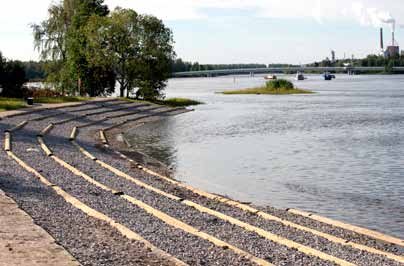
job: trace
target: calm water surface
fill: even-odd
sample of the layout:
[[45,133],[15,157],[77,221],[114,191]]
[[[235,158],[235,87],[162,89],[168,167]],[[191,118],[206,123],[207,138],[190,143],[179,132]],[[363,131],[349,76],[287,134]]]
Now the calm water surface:
[[307,80],[295,83],[298,87],[314,90],[317,94],[276,96],[258,95],[223,95],[214,93],[226,89],[253,87],[264,83],[263,76],[249,77],[245,76],[205,78],[171,79],[166,92],[169,97],[187,97],[203,101],[208,104],[195,107],[197,111],[134,129],[127,133],[127,137],[138,149],[162,161],[175,170],[176,178],[205,190],[260,205],[270,205],[282,208],[295,208],[317,212],[326,216],[375,229],[404,238],[404,76],[352,76],[338,75],[335,81],[327,82],[314,75]]

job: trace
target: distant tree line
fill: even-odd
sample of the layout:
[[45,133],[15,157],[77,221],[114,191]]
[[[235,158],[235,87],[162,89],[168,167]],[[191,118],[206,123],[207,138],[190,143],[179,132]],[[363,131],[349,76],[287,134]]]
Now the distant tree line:
[[319,62],[315,62],[307,66],[322,67],[343,67],[347,64],[350,64],[351,66],[366,67],[384,67],[386,72],[391,72],[393,67],[404,67],[404,55],[393,57],[389,57],[387,58],[383,56],[379,55],[369,55],[365,58],[359,59],[345,59],[337,60],[334,62],[327,58]]
[[45,67],[45,62],[41,61],[40,62],[32,61],[25,61],[27,62],[22,62],[22,64],[24,67],[26,79],[29,81],[42,81],[46,78]]
[[119,83],[121,96],[128,96],[134,92],[138,98],[151,99],[162,98],[165,81],[170,77],[171,63],[174,57],[172,32],[160,20],[153,16],[137,14],[134,10],[117,8],[111,12],[103,0],[63,0],[58,3],[52,4],[48,11],[48,19],[38,24],[32,25],[34,36],[35,46],[40,52],[41,59],[45,62],[46,81],[51,83],[64,94],[77,94],[94,96],[111,94],[115,89],[115,85]]
[[5,97],[23,97],[23,91],[22,87],[26,80],[26,76],[23,64],[19,61],[5,60],[0,51],[0,96]]
[[172,73],[181,72],[198,71],[209,70],[230,69],[237,69],[258,68],[264,68],[268,66],[264,64],[200,64],[197,62],[189,62],[183,61],[180,57],[172,62],[171,69]]
[[[208,70],[233,69],[263,68],[268,67],[283,67],[294,66],[287,64],[271,64],[267,65],[263,64],[200,64],[197,62],[188,62],[184,61],[180,58],[176,58],[178,59],[173,59],[170,63],[170,68],[172,73],[179,72],[197,71]],[[33,81],[38,80],[42,80],[46,78],[46,74],[45,69],[46,62],[42,61],[38,62],[34,61],[29,61],[27,62],[22,62],[24,66],[27,75],[27,79]]]

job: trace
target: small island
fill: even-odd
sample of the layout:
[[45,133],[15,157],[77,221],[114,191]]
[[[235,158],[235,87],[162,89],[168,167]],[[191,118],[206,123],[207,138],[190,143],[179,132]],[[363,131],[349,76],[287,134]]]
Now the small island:
[[295,88],[293,83],[287,80],[281,79],[277,80],[273,80],[266,82],[266,86],[262,87],[254,88],[243,89],[239,90],[235,90],[223,91],[222,94],[270,94],[275,95],[298,94],[306,94],[315,93],[311,91]]

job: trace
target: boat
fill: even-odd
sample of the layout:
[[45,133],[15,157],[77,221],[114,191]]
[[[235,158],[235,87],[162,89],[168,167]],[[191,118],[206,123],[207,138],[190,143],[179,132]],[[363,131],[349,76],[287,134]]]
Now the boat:
[[269,80],[276,80],[277,78],[277,76],[275,75],[268,75],[264,76],[264,79]]
[[329,72],[325,72],[324,71],[323,76],[325,80],[330,80],[335,79],[335,75],[334,75]]
[[302,72],[297,72],[295,79],[298,80],[305,80],[305,78]]

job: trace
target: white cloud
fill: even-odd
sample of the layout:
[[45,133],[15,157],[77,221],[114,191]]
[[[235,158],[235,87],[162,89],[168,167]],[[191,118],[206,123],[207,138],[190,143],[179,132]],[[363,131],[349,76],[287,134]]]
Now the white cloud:
[[[379,26],[384,21],[390,21],[393,16],[401,29],[404,22],[404,6],[402,0],[330,0],[326,1],[322,0],[104,0],[112,9],[117,6],[134,9],[140,13],[152,14],[165,20],[184,20],[209,19],[212,14],[208,11],[214,9],[216,14],[220,14],[220,10],[228,11],[233,9],[237,10],[237,14],[244,11],[246,17],[268,17],[275,18],[312,19],[321,23],[326,24],[332,21],[346,21],[371,26]],[[36,59],[36,55],[33,51],[32,34],[29,24],[38,23],[47,18],[47,10],[52,0],[0,0],[0,51],[11,58]],[[58,2],[61,0],[53,0]]]
[[123,0],[107,0],[106,2],[112,7],[119,6],[133,8],[139,12],[153,14],[163,19],[168,20],[195,19],[208,18],[209,14],[204,11],[208,8],[219,9],[234,9],[245,10],[249,12],[246,16],[270,17],[275,18],[312,18],[319,22],[330,20],[355,20],[363,25],[375,25],[380,24],[382,18],[389,16],[389,12],[393,12],[396,17],[404,17],[404,5],[402,5],[402,0],[387,0],[383,1],[371,0],[354,1],[346,0],[331,0],[327,1],[317,0],[217,0],[138,0],[131,1]]

